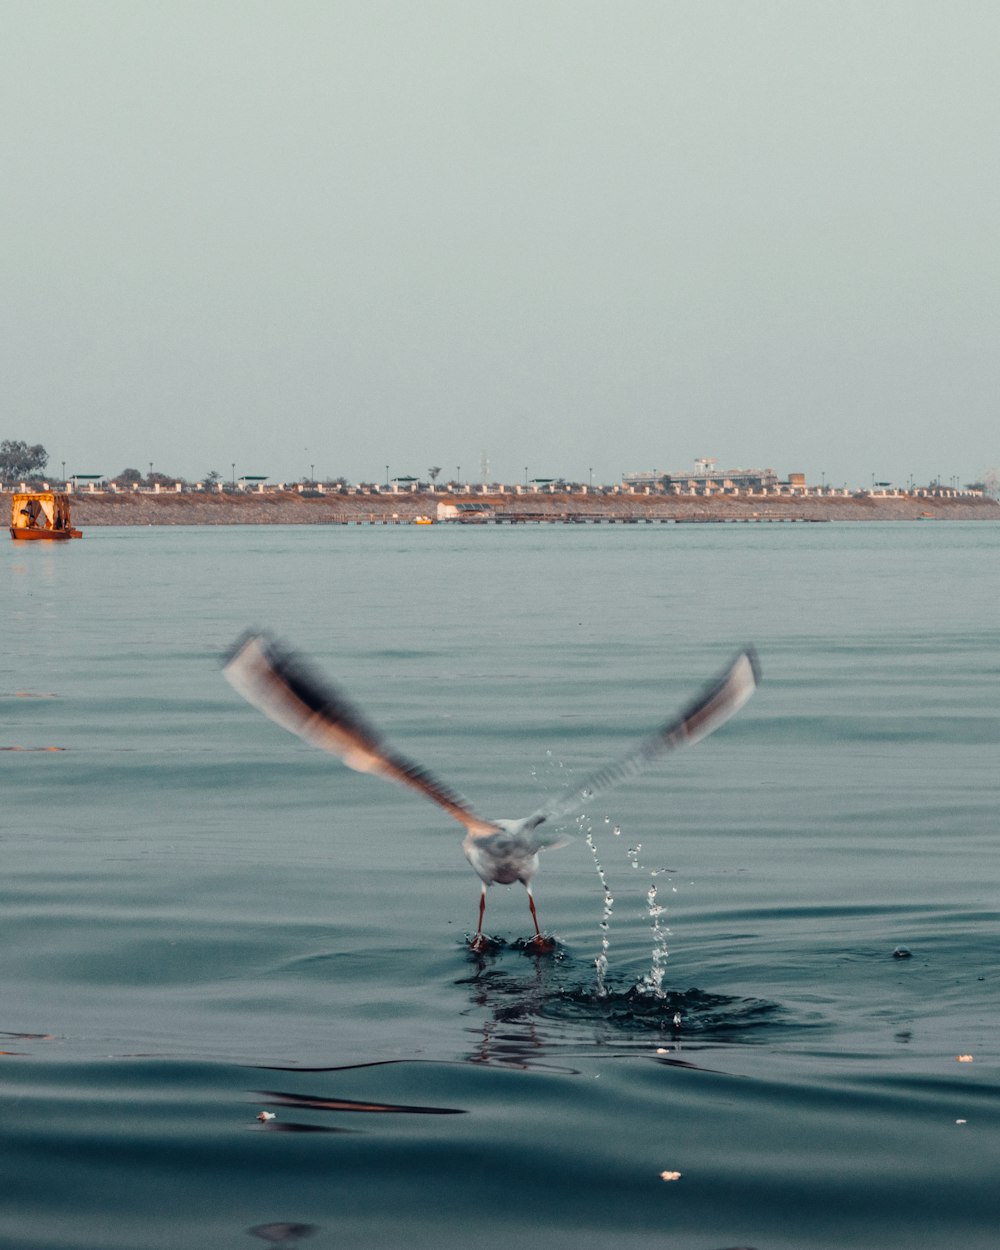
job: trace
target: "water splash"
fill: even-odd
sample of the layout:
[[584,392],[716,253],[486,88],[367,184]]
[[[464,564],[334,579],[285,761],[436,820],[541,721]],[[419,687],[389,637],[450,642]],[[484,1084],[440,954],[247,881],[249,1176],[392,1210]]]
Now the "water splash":
[[607,995],[606,978],[608,967],[608,953],[610,945],[610,929],[614,900],[610,892],[605,874],[599,858],[591,821],[587,817],[579,816],[577,823],[591,852],[603,893],[603,905],[602,916],[599,926],[601,933],[601,949],[595,960],[596,975],[595,994],[599,999]]
[[[647,893],[647,912],[653,937],[650,972],[639,981],[639,989],[660,999],[664,997],[663,983],[668,955],[667,940],[670,930],[660,923],[665,909],[657,902],[657,886],[654,879]],[[680,1023],[675,1018],[675,1026]]]

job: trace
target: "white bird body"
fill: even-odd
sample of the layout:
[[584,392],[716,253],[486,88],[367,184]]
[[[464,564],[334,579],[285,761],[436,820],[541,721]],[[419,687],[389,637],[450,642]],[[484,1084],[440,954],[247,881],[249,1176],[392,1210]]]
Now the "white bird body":
[[508,885],[518,881],[527,886],[539,866],[539,846],[536,840],[524,832],[525,821],[496,820],[497,830],[487,834],[467,833],[463,843],[463,851],[473,869],[486,885],[495,883]]
[[477,815],[468,802],[418,765],[388,748],[378,734],[343,696],[309,668],[301,658],[262,635],[247,635],[238,642],[222,668],[228,681],[244,698],[286,729],[339,758],[353,770],[381,775],[420,791],[466,828],[462,851],[482,883],[478,928],[471,944],[478,950],[483,944],[482,925],[488,886],[521,882],[526,888],[535,929],[535,942],[543,946],[530,883],[539,866],[539,851],[564,845],[568,839],[551,829],[551,823],[576,811],[599,792],[621,783],[662,755],[707,736],[733,716],[753,694],[759,679],[759,667],[752,647],[742,651],[694,702],[616,761],[548,800],[527,818],[487,820]]

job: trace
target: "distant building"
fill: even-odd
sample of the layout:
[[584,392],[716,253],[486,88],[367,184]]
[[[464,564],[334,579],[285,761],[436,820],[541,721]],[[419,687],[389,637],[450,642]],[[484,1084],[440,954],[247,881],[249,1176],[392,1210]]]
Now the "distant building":
[[492,520],[495,514],[491,505],[481,503],[463,502],[454,503],[441,501],[437,505],[437,521],[453,521],[463,523],[480,523]]
[[772,469],[737,469],[717,470],[715,459],[702,458],[695,460],[694,473],[651,471],[626,474],[622,478],[624,486],[676,489],[693,493],[738,489],[747,490],[758,490],[777,487],[779,483],[778,474]]

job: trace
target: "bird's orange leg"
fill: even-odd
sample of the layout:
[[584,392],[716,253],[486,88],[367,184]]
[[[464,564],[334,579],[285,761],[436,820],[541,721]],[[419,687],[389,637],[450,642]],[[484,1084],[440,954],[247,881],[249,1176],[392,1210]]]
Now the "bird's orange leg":
[[540,941],[542,936],[538,923],[536,910],[532,892],[530,886],[526,886],[529,904],[535,930],[536,939]]
[[481,888],[481,893],[479,909],[478,927],[476,937],[481,936],[486,903],[486,886],[484,882]]
[[526,945],[525,949],[537,953],[549,953],[555,950],[556,946],[554,939],[543,937],[539,927],[535,905],[532,891],[529,885],[526,885],[530,909],[535,929],[535,935]]
[[478,925],[476,933],[470,941],[470,947],[475,951],[481,951],[485,947],[486,943],[482,933],[482,929],[486,903],[486,885],[484,881],[481,888],[479,911]]

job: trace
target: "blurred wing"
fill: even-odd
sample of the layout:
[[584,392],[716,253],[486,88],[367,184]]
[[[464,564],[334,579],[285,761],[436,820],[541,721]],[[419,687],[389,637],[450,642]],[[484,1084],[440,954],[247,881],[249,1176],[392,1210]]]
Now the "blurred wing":
[[749,700],[759,683],[760,670],[755,650],[748,648],[742,652],[712,684],[679,715],[638,743],[636,747],[619,759],[607,765],[579,784],[547,801],[527,820],[528,827],[569,815],[599,793],[630,779],[655,760],[687,744],[693,744],[721,727]]
[[309,667],[303,659],[264,636],[250,634],[240,640],[224,662],[223,673],[234,689],[261,712],[308,743],[340,758],[351,769],[396,780],[431,799],[473,833],[493,832],[496,827],[478,816],[461,797],[413,762],[385,747],[379,734],[346,698]]

